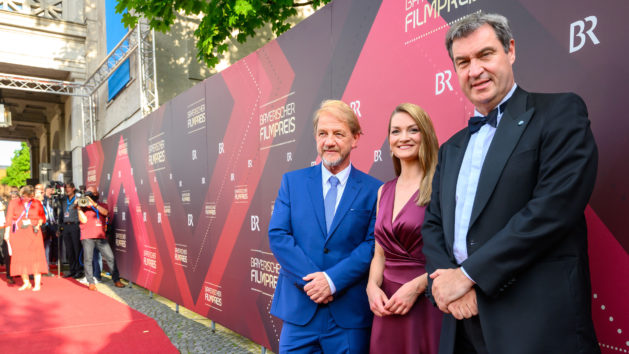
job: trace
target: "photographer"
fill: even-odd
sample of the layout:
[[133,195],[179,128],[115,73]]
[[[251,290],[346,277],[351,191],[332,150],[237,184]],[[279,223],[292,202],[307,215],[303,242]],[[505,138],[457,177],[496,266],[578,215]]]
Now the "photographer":
[[106,220],[108,213],[107,205],[102,203],[98,203],[99,194],[95,187],[88,187],[85,197],[81,198],[78,202],[78,217],[80,222],[81,234],[81,240],[84,251],[84,264],[86,279],[89,285],[89,290],[96,290],[93,272],[92,260],[94,248],[98,248],[102,256],[107,263],[112,274],[112,279],[116,287],[122,288],[124,285],[120,281],[118,274],[115,270],[115,262],[113,253],[107,241],[105,232]]
[[46,222],[42,229],[44,237],[44,242],[46,257],[49,265],[56,263],[58,244],[57,229],[58,206],[58,202],[53,195],[54,189],[51,185],[45,188],[44,197],[42,202],[46,216]]
[[66,254],[70,268],[70,272],[63,276],[66,278],[71,277],[78,279],[83,277],[83,272],[81,268],[79,257],[80,258],[81,248],[79,222],[76,203],[77,200],[76,189],[72,182],[65,183],[65,190],[66,196],[61,199],[61,208],[59,218],[59,226],[66,249]]

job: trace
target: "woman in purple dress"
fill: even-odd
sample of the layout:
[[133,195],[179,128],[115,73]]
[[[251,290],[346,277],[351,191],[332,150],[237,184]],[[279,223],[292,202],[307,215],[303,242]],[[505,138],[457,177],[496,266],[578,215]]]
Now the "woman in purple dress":
[[431,120],[425,111],[416,105],[405,103],[396,107],[389,121],[389,142],[394,166],[397,177],[383,185],[379,191],[378,210],[375,228],[376,243],[374,256],[371,265],[367,290],[371,310],[375,314],[372,328],[370,349],[371,353],[437,353],[440,333],[442,313],[430,303],[424,294],[427,283],[421,231],[426,206],[430,200],[432,180],[437,162],[438,143]]

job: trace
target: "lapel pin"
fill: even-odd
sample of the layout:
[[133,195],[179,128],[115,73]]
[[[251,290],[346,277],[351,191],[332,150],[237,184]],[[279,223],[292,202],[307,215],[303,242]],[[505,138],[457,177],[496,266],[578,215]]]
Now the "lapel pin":
[[521,126],[524,124],[524,121],[522,120],[518,122],[518,125]]

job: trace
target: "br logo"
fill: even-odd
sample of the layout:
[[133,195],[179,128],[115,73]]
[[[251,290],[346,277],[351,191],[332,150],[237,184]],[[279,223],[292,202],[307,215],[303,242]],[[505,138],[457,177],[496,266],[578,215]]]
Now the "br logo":
[[251,231],[260,231],[259,222],[259,216],[255,215],[251,215]]
[[[569,52],[573,53],[581,50],[587,41],[586,35],[588,36],[594,45],[598,45],[600,42],[594,33],[594,29],[596,28],[597,24],[597,16],[589,16],[582,20],[577,21],[570,24],[570,48]],[[576,39],[578,39],[578,43],[574,43]],[[591,24],[586,26],[587,23]]]
[[449,91],[453,91],[453,88],[451,84],[450,85],[450,80],[452,76],[452,72],[449,70],[445,70],[447,71],[439,72],[436,74],[435,89],[435,95],[439,95],[443,93],[447,87]]
[[357,117],[362,117],[362,115],[360,111],[360,107],[361,103],[360,100],[358,100],[350,102],[350,108],[353,110]]
[[374,150],[374,162],[382,161],[382,151],[380,150]]

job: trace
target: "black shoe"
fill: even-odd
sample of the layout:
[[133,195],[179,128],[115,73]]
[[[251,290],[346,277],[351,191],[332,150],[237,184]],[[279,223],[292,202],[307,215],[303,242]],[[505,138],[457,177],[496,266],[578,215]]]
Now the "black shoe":
[[64,275],[63,274],[63,278],[67,278],[74,277],[75,274],[73,273],[68,273]]
[[84,277],[84,273],[81,272],[76,274],[73,277],[73,278],[78,279],[82,278]]
[[15,284],[15,281],[12,277],[8,277],[7,279],[7,283],[10,284]]

